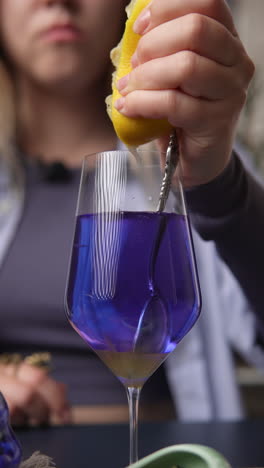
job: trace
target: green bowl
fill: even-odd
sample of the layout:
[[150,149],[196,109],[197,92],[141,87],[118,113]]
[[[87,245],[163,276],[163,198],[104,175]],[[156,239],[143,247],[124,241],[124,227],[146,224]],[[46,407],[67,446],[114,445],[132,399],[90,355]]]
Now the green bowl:
[[146,457],[131,465],[129,468],[231,468],[231,467],[227,460],[217,451],[209,447],[197,444],[182,444],[178,445],[175,445],[164,448]]

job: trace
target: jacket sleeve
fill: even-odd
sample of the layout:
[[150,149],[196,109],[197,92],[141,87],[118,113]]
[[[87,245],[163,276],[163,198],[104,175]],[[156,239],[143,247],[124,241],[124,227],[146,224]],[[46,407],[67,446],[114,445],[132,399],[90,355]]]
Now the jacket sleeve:
[[221,175],[209,183],[186,191],[186,199],[192,223],[204,240],[213,240],[220,255],[228,265],[243,289],[257,316],[260,329],[264,337],[264,296],[263,292],[264,268],[264,188],[244,167],[239,157],[234,153],[228,166]]

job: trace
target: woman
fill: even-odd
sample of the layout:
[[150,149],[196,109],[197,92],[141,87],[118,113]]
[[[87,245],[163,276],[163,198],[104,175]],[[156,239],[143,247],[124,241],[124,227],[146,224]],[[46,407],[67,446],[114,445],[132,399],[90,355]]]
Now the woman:
[[[84,154],[117,147],[116,135],[106,114],[104,100],[109,91],[110,66],[108,57],[111,49],[119,40],[122,28],[124,6],[129,2],[122,0],[89,0],[0,0],[0,23],[3,58],[13,84],[15,99],[15,121],[6,126],[2,143],[3,167],[1,174],[3,190],[1,248],[2,253],[0,302],[1,306],[1,352],[28,354],[47,349],[52,352],[55,380],[43,369],[36,368],[27,362],[5,365],[1,367],[0,387],[8,401],[13,422],[39,423],[53,420],[60,422],[69,421],[69,405],[64,387],[57,380],[67,381],[71,404],[88,405],[89,421],[94,407],[98,418],[117,420],[119,410],[121,420],[126,412],[125,392],[119,383],[94,356],[67,323],[63,315],[63,299],[81,162]],[[145,10],[135,25],[136,31],[142,35],[137,52],[133,59],[134,69],[130,76],[118,83],[124,97],[116,105],[120,112],[135,116],[168,118],[172,125],[181,129],[182,175],[186,186],[205,184],[219,175],[229,164],[236,124],[253,70],[253,66],[237,36],[229,10],[223,0],[161,0],[153,0],[150,7]],[[155,409],[164,415],[171,414],[171,396],[161,369],[146,388],[145,401],[155,403]],[[214,410],[205,410],[204,417],[215,417]],[[174,374],[169,370],[169,380],[173,382]],[[166,138],[159,142],[163,147],[168,142]],[[4,123],[7,112],[2,106]],[[10,186],[11,175],[16,183]],[[9,111],[12,118],[11,101]]]

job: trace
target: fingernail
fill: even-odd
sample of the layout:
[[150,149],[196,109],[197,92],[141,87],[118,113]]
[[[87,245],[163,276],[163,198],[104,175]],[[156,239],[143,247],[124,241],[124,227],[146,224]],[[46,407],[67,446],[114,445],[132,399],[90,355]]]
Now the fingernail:
[[131,64],[133,68],[136,68],[138,65],[139,64],[137,52],[136,52],[132,55],[131,60]]
[[117,81],[116,86],[119,91],[123,90],[127,85],[129,80],[130,75],[128,74],[126,75]]
[[124,107],[125,102],[125,98],[124,97],[120,97],[122,98],[117,99],[114,104],[114,106],[119,112],[122,111],[122,110]]
[[150,18],[151,16],[149,8],[147,8],[142,11],[136,20],[133,26],[133,31],[137,34],[143,34],[145,30],[146,30],[150,23]]

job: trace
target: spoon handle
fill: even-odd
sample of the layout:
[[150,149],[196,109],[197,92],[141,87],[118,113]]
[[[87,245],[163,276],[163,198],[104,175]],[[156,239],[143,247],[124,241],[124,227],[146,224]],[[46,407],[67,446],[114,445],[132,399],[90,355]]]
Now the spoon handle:
[[179,159],[179,146],[177,137],[175,128],[170,137],[170,139],[166,154],[165,168],[160,193],[159,200],[156,212],[161,212],[164,210],[169,193],[171,184],[171,180],[174,173],[176,169]]

